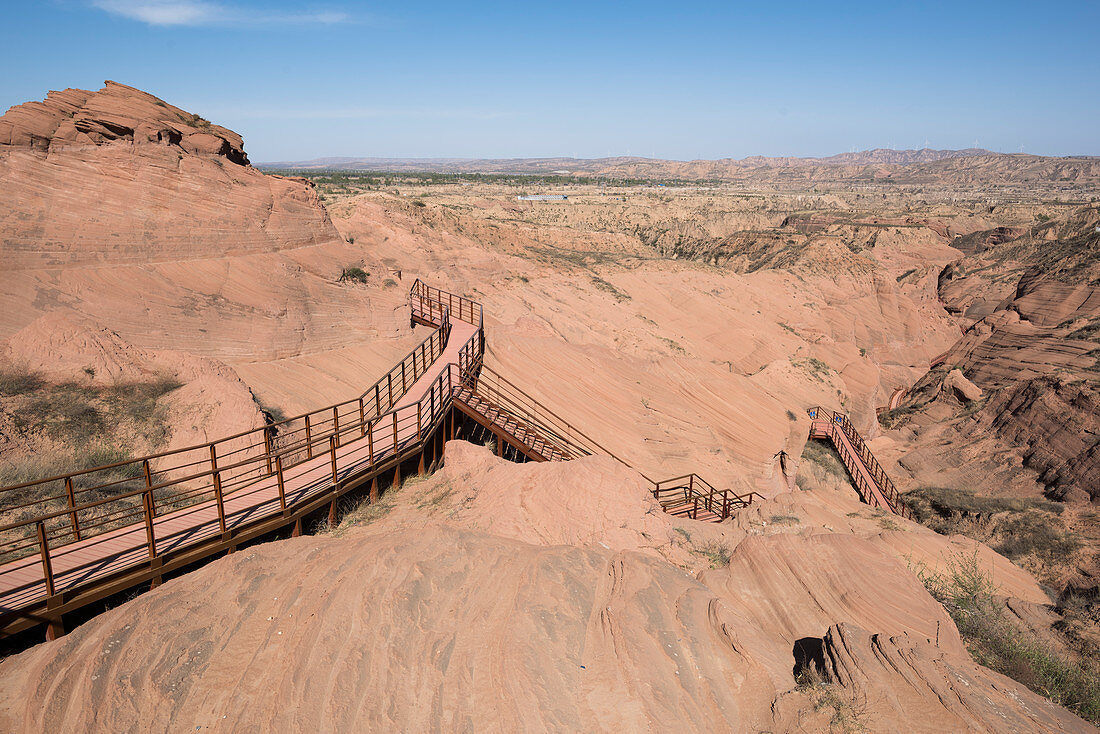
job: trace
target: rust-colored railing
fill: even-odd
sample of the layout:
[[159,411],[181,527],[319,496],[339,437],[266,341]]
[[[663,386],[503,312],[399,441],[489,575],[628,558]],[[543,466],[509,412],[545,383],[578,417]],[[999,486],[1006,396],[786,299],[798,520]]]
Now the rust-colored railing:
[[[205,554],[233,545],[233,539],[264,532],[296,514],[312,511],[321,502],[334,504],[340,494],[421,451],[447,414],[457,389],[473,390],[508,411],[525,432],[561,449],[561,459],[600,453],[622,461],[499,374],[483,365],[485,346],[483,307],[472,300],[428,286],[417,278],[408,294],[412,322],[432,326],[432,333],[389,372],[354,399],[209,442],[0,489],[0,510],[11,520],[0,526],[0,563],[16,582],[3,587],[2,628],[30,605],[100,583],[147,563],[145,578],[156,578],[165,561],[181,564],[179,551],[206,543],[194,553]],[[695,475],[653,483],[653,493],[665,506],[679,492],[693,507],[692,518],[701,508],[723,519],[757,497],[716,489]],[[439,365],[457,320],[477,327],[450,362]],[[434,366],[438,371],[411,401],[408,393]],[[65,547],[80,543],[73,555]],[[39,563],[42,574],[30,572]]]
[[[434,331],[392,369],[357,398],[209,442],[0,489],[0,507],[7,515],[13,512],[31,515],[0,526],[0,558],[11,559],[36,550],[42,537],[53,547],[91,537],[132,522],[146,513],[156,516],[232,493],[274,470],[275,455],[282,455],[286,466],[314,457],[318,447],[333,437],[340,441],[357,428],[362,434],[366,422],[389,412],[444,350],[450,331],[449,321],[443,320],[441,329]],[[44,512],[44,508],[59,505],[64,507]],[[21,537],[12,538],[12,532],[21,530]]]
[[730,490],[718,490],[695,473],[654,483],[653,496],[668,508],[687,507],[690,518],[697,519],[701,508],[723,520],[727,518],[736,510],[752,504],[759,496],[755,491],[740,495]]
[[[591,455],[606,455],[628,467],[633,467],[552,411],[530,395],[489,367],[482,367],[480,374],[464,374],[461,385],[498,408],[506,410],[517,424],[527,431],[559,449],[566,460]],[[721,519],[729,517],[732,512],[750,504],[760,496],[753,492],[741,495],[728,489],[718,490],[695,473],[666,480],[656,481],[642,474],[646,481],[653,485],[652,494],[667,508],[690,505],[689,516],[697,520],[700,507]]]
[[491,368],[483,365],[479,373],[469,370],[461,371],[461,385],[495,406],[504,409],[521,425],[533,434],[542,438],[562,451],[564,460],[588,455],[603,454],[621,460],[540,403],[523,390]]
[[[409,295],[414,317],[437,328],[386,375],[357,398],[211,442],[0,489],[0,510],[24,515],[0,526],[0,556],[6,563],[39,555],[43,577],[26,585],[44,585],[48,597],[61,589],[53,569],[57,552],[71,543],[90,540],[121,528],[145,525],[148,558],[156,559],[167,539],[155,535],[166,515],[216,508],[218,531],[224,535],[233,522],[250,521],[281,511],[321,489],[332,488],[351,474],[369,472],[422,441],[427,431],[440,421],[450,407],[452,371],[444,368],[416,400],[397,407],[408,391],[445,352],[451,329],[451,307],[479,328],[459,350],[459,361],[470,366],[480,363],[484,345],[480,305],[455,295],[427,289],[418,280]],[[308,487],[288,498],[288,488]]]
[[[811,437],[830,438],[865,502],[874,506],[881,504],[878,498],[879,494],[886,502],[884,509],[913,520],[913,514],[904,503],[899,492],[846,415],[820,407],[814,407],[807,411],[813,422],[811,426]],[[826,424],[830,427],[820,436],[814,434],[814,424]],[[841,431],[848,441],[838,440],[833,431]]]

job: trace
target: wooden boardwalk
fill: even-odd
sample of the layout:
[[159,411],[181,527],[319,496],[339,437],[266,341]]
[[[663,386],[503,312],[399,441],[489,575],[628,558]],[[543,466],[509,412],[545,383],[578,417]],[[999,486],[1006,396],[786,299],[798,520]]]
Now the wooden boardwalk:
[[[478,328],[458,319],[451,319],[451,341],[429,371],[418,379],[398,403],[394,412],[397,422],[396,442],[392,423],[378,422],[371,426],[371,441],[364,435],[343,444],[336,450],[336,482],[364,473],[397,454],[403,446],[421,441],[416,422],[406,419],[415,416],[423,395],[443,376],[449,381],[460,348]],[[147,564],[150,556],[146,525],[137,523],[58,548],[50,552],[55,594],[110,576],[128,568]],[[223,501],[226,530],[230,531],[261,518],[282,514],[284,505],[292,506],[331,490],[335,483],[332,468],[332,457],[326,453],[305,462],[284,478],[282,496],[274,474],[258,478],[253,483],[226,496]],[[215,501],[208,501],[152,519],[155,556],[165,555],[222,535],[221,516]],[[0,609],[17,609],[44,600],[47,594],[41,559],[35,555],[0,566]]]
[[301,519],[295,508],[310,508],[316,499],[332,499],[384,471],[396,468],[395,480],[400,478],[400,460],[418,452],[423,456],[424,443],[439,430],[449,410],[451,387],[459,381],[459,365],[480,359],[481,323],[473,323],[474,310],[462,318],[435,307],[414,308],[414,320],[445,330],[441,318],[445,317],[448,337],[430,364],[425,361],[418,377],[402,389],[402,394],[385,414],[370,418],[363,414],[360,423],[339,425],[339,410],[328,437],[327,451],[322,444],[313,455],[283,471],[282,457],[277,454],[272,470],[256,472],[224,495],[159,514],[146,511],[145,519],[65,544],[40,543],[39,551],[0,565],[0,610],[8,632],[31,625],[51,610],[72,607],[67,598],[75,592],[85,591],[118,579],[127,584],[131,579],[127,574],[136,570],[156,580],[160,569],[171,568],[164,560],[178,557],[191,560],[197,547],[211,549],[206,555],[232,548],[246,536],[239,531],[274,520],[276,528]]
[[[400,483],[404,463],[438,462],[459,418],[469,419],[496,437],[498,454],[506,443],[515,449],[513,458],[556,462],[600,453],[624,462],[483,363],[485,344],[481,306],[471,300],[427,286],[417,279],[410,292],[411,322],[431,326],[432,334],[392,370],[356,399],[205,444],[0,490],[0,507],[10,512],[31,510],[31,516],[0,527],[0,554],[12,558],[0,566],[0,635],[6,636],[45,623],[48,637],[64,633],[61,615],[143,582],[159,583],[162,576],[293,524],[298,533],[303,519],[328,509],[333,520],[338,499],[345,493],[370,482],[370,499],[377,499],[380,475],[392,471],[391,483]],[[866,503],[909,516],[894,487],[845,415],[811,408],[811,437],[832,440]],[[758,497],[717,489],[695,474],[652,482],[652,494],[670,515],[720,522]],[[20,499],[35,491],[41,500]]]
[[817,406],[808,411],[811,418],[810,439],[830,440],[850,474],[856,488],[864,502],[872,506],[912,519],[912,513],[901,500],[900,494],[846,416]]

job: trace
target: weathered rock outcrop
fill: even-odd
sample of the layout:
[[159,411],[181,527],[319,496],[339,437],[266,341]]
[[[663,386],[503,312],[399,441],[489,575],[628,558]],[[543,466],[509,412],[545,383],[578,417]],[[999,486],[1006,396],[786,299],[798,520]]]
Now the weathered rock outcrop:
[[338,236],[313,189],[303,181],[263,174],[249,166],[240,135],[128,86],[109,82],[98,92],[71,89],[50,93],[46,100],[12,107],[0,120],[0,255],[7,270],[184,259],[245,252],[278,250],[336,240]]
[[944,379],[943,384],[944,391],[966,402],[981,399],[983,391],[964,376],[961,370],[957,369],[952,369]]
[[[797,644],[819,640],[832,692],[864,702],[853,723],[875,731],[1090,731],[1088,724],[1022,687],[971,662],[951,621],[889,546],[825,531],[770,535],[672,518],[651,505],[637,475],[603,456],[577,460],[569,473],[552,464],[510,464],[471,444],[450,442],[446,471],[383,499],[389,513],[366,527],[341,527],[334,537],[303,537],[247,548],[164,585],[77,628],[66,637],[0,662],[0,730],[167,730],[542,730],[811,731],[828,729],[829,715],[796,686]],[[831,524],[875,521],[852,517],[856,501],[847,497],[835,513],[811,492],[800,493],[808,526],[815,512],[829,514]],[[729,566],[693,574],[704,538],[734,546]],[[903,521],[908,544],[937,546],[948,539]],[[555,518],[538,511],[557,501]]]
[[14,107],[0,120],[0,146],[15,148],[24,147],[43,152],[57,152],[63,149],[102,145],[113,141],[127,141],[137,145],[175,145],[190,153],[222,156],[239,165],[248,165],[242,138],[232,131],[170,105],[145,92],[108,80],[104,89],[97,93],[75,89],[49,93],[43,102],[31,102]]
[[831,700],[816,700],[814,715],[792,711],[797,700],[813,697],[813,691],[781,699],[778,708],[781,731],[846,730],[841,724],[867,731],[948,732],[963,731],[993,734],[1068,731],[1088,732],[1094,729],[1062,708],[1022,688],[1013,681],[966,659],[947,655],[925,640],[871,633],[848,623],[832,626],[823,639],[822,652],[828,679],[840,685],[840,690],[831,692]]
[[[156,351],[176,350],[229,363],[257,394],[291,413],[349,397],[369,376],[383,372],[412,346],[405,314],[395,313],[405,296],[402,287],[386,291],[336,282],[342,269],[354,263],[373,275],[372,283],[380,286],[385,268],[362,247],[341,238],[310,182],[264,174],[249,165],[240,135],[135,89],[110,81],[98,92],[69,89],[11,109],[0,120],[0,257],[5,275],[0,284],[0,339],[11,337],[49,314],[88,318],[95,328],[107,327],[128,344]],[[81,377],[81,364],[74,369],[60,380]],[[102,376],[114,374],[106,362],[98,367]],[[322,359],[333,350],[342,350],[337,360]],[[395,345],[385,337],[403,336]]]
[[[1100,348],[1100,210],[1089,206],[1062,220],[1048,222],[1034,229],[1034,235],[1008,239],[991,238],[986,252],[947,267],[940,276],[939,291],[949,308],[977,319],[946,355],[947,374],[934,369],[912,388],[906,403],[910,410],[926,408],[940,393],[959,395],[967,401],[988,398],[977,418],[981,427],[967,426],[965,434],[987,434],[1017,452],[1022,462],[1039,473],[1039,480],[1054,497],[1083,501],[1100,499]],[[1006,296],[1006,285],[1017,284]]]

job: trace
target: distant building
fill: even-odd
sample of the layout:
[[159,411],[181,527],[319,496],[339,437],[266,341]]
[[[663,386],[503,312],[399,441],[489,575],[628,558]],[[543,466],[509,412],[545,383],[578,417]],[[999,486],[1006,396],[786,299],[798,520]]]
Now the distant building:
[[537,195],[521,195],[516,197],[517,200],[522,201],[564,201],[568,199],[567,195],[535,194]]

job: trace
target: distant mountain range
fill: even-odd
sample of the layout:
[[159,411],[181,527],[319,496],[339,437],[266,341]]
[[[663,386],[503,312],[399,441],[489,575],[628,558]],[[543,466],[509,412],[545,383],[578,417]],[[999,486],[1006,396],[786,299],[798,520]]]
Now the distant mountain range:
[[740,159],[680,161],[626,156],[586,159],[564,157],[495,159],[431,158],[328,157],[301,161],[282,161],[257,164],[259,168],[278,169],[330,169],[399,172],[547,174],[553,172],[576,174],[598,174],[617,168],[639,166],[650,168],[715,165],[736,168],[765,168],[839,164],[857,165],[926,163],[950,158],[998,155],[991,151],[975,148],[959,150],[897,150],[881,149],[847,153],[824,157],[774,157],[756,156]]
[[1100,186],[1100,156],[1053,157],[1000,153],[973,148],[961,150],[903,150],[879,149],[815,158],[757,156],[741,159],[679,161],[634,157],[582,159],[564,157],[500,159],[427,158],[366,158],[336,157],[258,164],[258,168],[310,170],[331,169],[407,173],[470,173],[588,176],[627,179],[703,181],[708,180],[736,181],[758,184],[813,184],[829,182],[864,183],[1000,185],[1026,185],[1040,182],[1061,187]]

